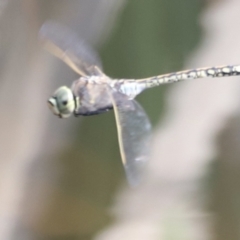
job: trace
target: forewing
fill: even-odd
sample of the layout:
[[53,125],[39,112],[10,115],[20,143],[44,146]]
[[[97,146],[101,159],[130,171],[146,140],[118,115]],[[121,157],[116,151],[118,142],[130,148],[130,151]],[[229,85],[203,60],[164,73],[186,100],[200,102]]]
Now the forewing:
[[62,60],[76,72],[82,76],[91,75],[95,74],[92,71],[96,65],[100,70],[102,67],[101,62],[96,52],[73,32],[69,29],[53,21],[49,21],[44,24],[41,28],[39,32],[40,39],[44,45],[52,54],[56,56]]
[[131,186],[135,186],[139,183],[142,171],[145,165],[148,160],[150,153],[150,147],[151,125],[147,115],[141,106],[134,100],[130,100],[124,95],[117,93],[111,94],[114,109],[117,127],[119,144],[122,160],[128,180]]

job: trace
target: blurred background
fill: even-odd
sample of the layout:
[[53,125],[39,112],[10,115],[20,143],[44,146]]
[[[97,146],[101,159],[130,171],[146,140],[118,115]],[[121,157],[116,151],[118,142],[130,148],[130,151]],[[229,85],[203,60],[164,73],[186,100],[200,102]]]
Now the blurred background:
[[113,112],[91,117],[72,118],[61,120],[55,117],[48,109],[46,101],[55,89],[63,84],[68,86],[78,77],[69,67],[42,49],[37,37],[39,29],[44,22],[51,19],[66,25],[89,42],[100,54],[106,74],[115,78],[142,78],[185,69],[205,66],[240,63],[239,32],[240,18],[239,14],[240,4],[239,0],[130,0],[40,0],[0,0],[0,167],[0,240],[89,240],[118,240],[122,239],[139,240],[211,240],[240,239],[240,163],[239,159],[240,127],[239,104],[240,77],[231,78],[194,80],[160,87],[146,91],[138,99],[146,111],[153,125],[154,138],[151,154],[151,161],[144,177],[144,182],[136,189],[130,188],[126,181],[118,146],[115,120]]

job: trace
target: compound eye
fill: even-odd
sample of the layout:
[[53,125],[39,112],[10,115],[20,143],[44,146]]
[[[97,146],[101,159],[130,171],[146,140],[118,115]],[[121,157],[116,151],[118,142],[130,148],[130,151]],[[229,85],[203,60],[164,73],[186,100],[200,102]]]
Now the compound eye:
[[64,101],[62,101],[63,106],[64,105],[67,105],[68,101],[66,100]]

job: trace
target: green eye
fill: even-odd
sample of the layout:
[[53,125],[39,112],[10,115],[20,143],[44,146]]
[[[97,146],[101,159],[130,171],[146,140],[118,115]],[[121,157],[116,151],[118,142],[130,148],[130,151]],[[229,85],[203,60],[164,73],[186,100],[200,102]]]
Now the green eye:
[[72,92],[71,89],[68,88],[64,86],[63,86],[58,89],[57,89],[53,95],[48,101],[49,108],[51,109],[54,114],[62,118],[66,118],[70,116],[74,111],[75,107],[75,100]]

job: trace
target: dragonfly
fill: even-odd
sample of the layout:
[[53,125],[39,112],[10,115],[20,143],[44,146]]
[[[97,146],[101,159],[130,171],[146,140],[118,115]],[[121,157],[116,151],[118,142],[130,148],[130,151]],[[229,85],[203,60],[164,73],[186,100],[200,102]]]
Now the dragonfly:
[[151,139],[151,123],[146,113],[139,103],[134,98],[147,89],[165,84],[186,80],[213,77],[224,77],[240,75],[240,65],[229,65],[192,69],[160,75],[142,79],[112,79],[103,72],[100,59],[96,52],[85,42],[70,29],[58,23],[50,21],[45,23],[41,28],[39,32],[40,39],[46,49],[64,62],[81,77],[73,82],[71,87],[63,86],[59,87],[48,100],[48,105],[51,111],[60,118],[67,118],[72,115],[77,116],[88,116],[101,114],[110,110],[114,111],[117,129],[120,154],[128,182],[133,186],[138,185],[141,179],[142,172],[145,167],[150,155]]

